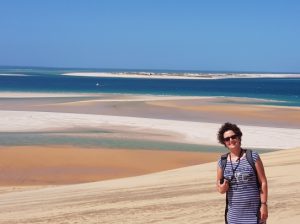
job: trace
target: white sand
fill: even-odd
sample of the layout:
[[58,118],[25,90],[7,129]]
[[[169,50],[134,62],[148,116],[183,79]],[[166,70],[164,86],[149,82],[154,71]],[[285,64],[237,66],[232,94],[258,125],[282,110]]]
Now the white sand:
[[[0,111],[0,132],[15,132],[59,130],[74,128],[81,128],[85,127],[94,128],[107,128],[113,126],[118,126],[136,130],[142,130],[149,129],[154,131],[172,133],[176,136],[180,135],[182,138],[176,141],[200,144],[217,145],[216,134],[221,124],[199,122],[181,121],[157,119],[114,116],[78,114],[66,113],[40,112],[16,111]],[[244,134],[243,139],[243,147],[254,147],[274,149],[286,149],[300,146],[300,129],[276,128],[240,125],[241,128]]]
[[[208,77],[194,76],[189,76],[177,74],[170,74],[164,73],[149,75],[151,73],[111,73],[93,72],[89,72],[83,73],[65,73],[61,75],[72,76],[91,77],[107,77],[126,78],[141,78],[158,79],[209,79],[207,78]],[[210,79],[214,79],[212,78],[208,78]]]
[[61,75],[71,76],[92,77],[107,77],[130,78],[140,78],[163,79],[215,79],[238,78],[300,78],[300,74],[255,74],[249,73],[251,74],[241,73],[217,73],[219,74],[213,73],[153,73],[147,72],[117,73],[119,72],[114,73],[104,72],[79,72],[75,73],[65,73]]
[[[216,162],[195,166],[135,177],[93,183],[38,189],[19,192],[11,192],[0,194],[0,224],[7,224],[55,224],[60,223],[117,224],[121,223],[130,224],[151,223],[162,224],[203,223],[219,224],[224,223],[223,215],[225,203],[225,196],[215,191]],[[300,223],[300,200],[299,196],[300,182],[300,173],[295,171],[300,170],[300,149],[284,150],[265,154],[261,156],[266,168],[266,172],[269,182],[269,224],[281,224]]]

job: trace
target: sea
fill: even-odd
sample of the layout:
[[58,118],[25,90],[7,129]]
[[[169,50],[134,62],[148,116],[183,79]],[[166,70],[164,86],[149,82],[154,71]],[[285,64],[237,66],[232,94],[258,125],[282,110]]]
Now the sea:
[[289,106],[300,106],[300,76],[296,74],[289,77],[284,77],[280,74],[275,74],[271,77],[241,78],[221,78],[229,72],[208,73],[218,75],[221,79],[164,79],[142,78],[90,77],[66,76],[61,74],[70,73],[94,72],[117,73],[134,73],[136,74],[148,72],[152,74],[182,74],[182,75],[199,73],[206,74],[202,71],[181,71],[159,70],[131,70],[125,69],[121,70],[113,69],[101,69],[49,68],[25,67],[26,68],[16,67],[0,67],[0,92],[32,92],[63,93],[108,93],[143,94],[181,96],[210,96],[251,98],[260,99],[261,104]]

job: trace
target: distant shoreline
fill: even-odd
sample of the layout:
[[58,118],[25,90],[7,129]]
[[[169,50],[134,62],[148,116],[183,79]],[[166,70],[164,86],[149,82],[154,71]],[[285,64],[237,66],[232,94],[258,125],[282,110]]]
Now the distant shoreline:
[[171,73],[143,72],[72,72],[68,73],[64,73],[60,75],[68,76],[91,77],[99,77],[122,78],[137,78],[160,79],[210,79],[208,80],[217,79],[221,79],[244,78],[300,78],[300,74],[275,74],[253,73]]
[[56,70],[65,71],[65,73],[74,72],[74,71],[87,72],[95,71],[96,72],[120,73],[124,72],[129,73],[138,73],[142,72],[151,73],[176,73],[183,74],[183,73],[204,74],[259,74],[300,74],[300,71],[268,71],[258,70],[254,71],[248,70],[212,70],[202,69],[204,70],[198,69],[185,69],[163,68],[110,68],[106,67],[102,68],[98,67],[66,67],[44,66],[37,66],[7,65],[0,65],[0,71],[2,70],[23,71],[21,70],[27,71],[31,71],[36,69],[41,70],[51,70],[55,71]]

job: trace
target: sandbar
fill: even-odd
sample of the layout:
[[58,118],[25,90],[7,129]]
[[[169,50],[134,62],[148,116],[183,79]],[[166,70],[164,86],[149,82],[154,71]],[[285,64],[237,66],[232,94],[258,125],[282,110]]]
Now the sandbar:
[[[220,126],[220,123],[197,122],[146,118],[137,117],[119,116],[68,113],[48,112],[20,111],[7,111],[1,110],[0,115],[1,119],[0,124],[0,132],[44,132],[48,131],[55,132],[60,132],[72,129],[91,129],[115,127],[124,128],[131,130],[148,130],[154,133],[164,133],[174,137],[173,142],[182,142],[195,144],[212,145],[220,145],[216,140],[216,133]],[[250,125],[240,125],[244,133],[243,142],[243,147],[274,149],[286,149],[300,146],[300,133],[299,129],[270,127],[265,127]]]
[[272,102],[269,100],[231,97],[206,97],[184,96],[166,96],[144,95],[116,94],[62,94],[44,93],[40,95],[36,93],[6,93],[0,96],[0,110],[58,112],[84,114],[112,115],[118,116],[165,119],[168,120],[176,120],[215,123],[222,123],[226,121],[230,121],[236,123],[246,125],[270,127],[295,128],[300,129],[300,107],[292,107],[269,105],[262,104]]
[[198,72],[190,73],[169,73],[149,72],[76,72],[72,73],[64,73],[61,75],[71,76],[94,77],[99,77],[122,78],[141,78],[146,79],[144,78],[157,79],[219,79],[240,78],[300,78],[300,74],[269,74],[263,73],[259,74],[249,73],[196,73]]

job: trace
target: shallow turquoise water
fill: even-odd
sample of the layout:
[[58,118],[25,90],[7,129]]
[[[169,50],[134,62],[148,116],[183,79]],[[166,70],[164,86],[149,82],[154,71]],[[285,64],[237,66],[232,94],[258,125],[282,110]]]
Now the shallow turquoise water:
[[[24,146],[37,145],[35,146],[44,145],[70,145],[89,148],[101,147],[105,148],[116,149],[123,149],[140,150],[140,149],[151,150],[181,151],[200,152],[220,152],[224,153],[228,151],[222,146],[214,146],[193,144],[179,143],[161,141],[143,140],[135,139],[113,138],[108,138],[88,136],[75,136],[63,134],[55,133],[57,134],[51,133],[0,133],[0,141],[2,146]],[[255,150],[263,152],[274,151],[270,149],[262,149],[256,148]]]

